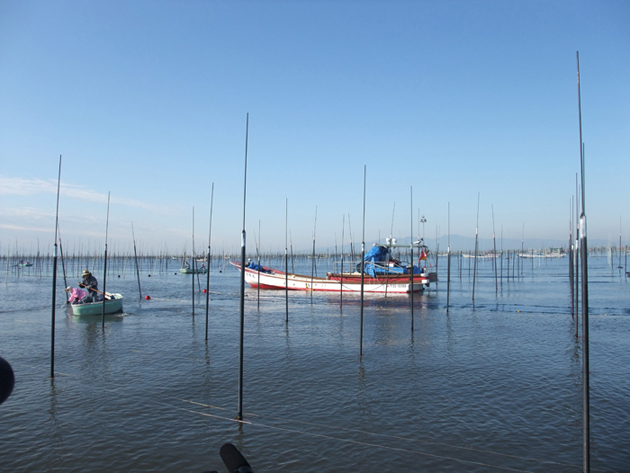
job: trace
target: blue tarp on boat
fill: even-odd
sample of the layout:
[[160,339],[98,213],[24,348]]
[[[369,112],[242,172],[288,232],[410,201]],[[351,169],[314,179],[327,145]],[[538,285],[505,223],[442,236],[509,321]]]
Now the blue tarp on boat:
[[[408,274],[408,269],[400,264],[399,262],[390,256],[388,257],[390,249],[384,246],[373,246],[364,258],[365,263],[364,266],[366,274],[374,277],[387,274]],[[413,273],[418,275],[422,271],[417,267],[413,265]]]
[[386,261],[388,253],[389,253],[389,249],[383,246],[373,246],[367,254],[365,254],[364,261],[368,262],[369,261]]

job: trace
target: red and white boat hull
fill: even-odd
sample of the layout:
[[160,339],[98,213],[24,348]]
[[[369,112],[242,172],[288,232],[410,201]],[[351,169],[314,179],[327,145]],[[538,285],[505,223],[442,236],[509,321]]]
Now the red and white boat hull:
[[[351,293],[361,291],[361,275],[356,273],[343,276],[343,282],[340,274],[328,274],[326,278],[318,277],[311,277],[306,275],[286,274],[285,272],[265,267],[261,271],[245,267],[245,281],[254,288],[269,289],[282,289],[308,291],[346,292]],[[395,275],[387,277],[383,276],[377,278],[365,275],[364,280],[364,293],[401,294],[422,291],[429,283],[428,275],[415,274],[411,283],[409,275]],[[232,261],[232,264],[240,270],[241,264]]]

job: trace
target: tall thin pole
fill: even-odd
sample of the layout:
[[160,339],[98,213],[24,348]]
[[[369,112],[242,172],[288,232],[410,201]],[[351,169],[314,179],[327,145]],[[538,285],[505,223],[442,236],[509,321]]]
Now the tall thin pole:
[[364,256],[365,258],[365,218],[366,196],[366,165],[364,165],[364,175],[363,198],[363,229],[362,238],[361,271],[361,280],[360,303],[360,358],[362,355],[363,333],[363,325],[364,293],[364,287],[365,265]]
[[585,166],[584,145],[582,139],[581,106],[580,78],[579,67],[579,52],[576,51],[579,115],[580,153],[581,185],[581,199],[582,203],[580,219],[580,248],[582,263],[582,347],[583,369],[583,467],[584,473],[590,472],[590,414],[589,351],[588,296],[588,282],[587,259],[588,254],[587,241],[587,232],[585,206]]
[[340,279],[340,308],[342,311],[343,305],[343,284],[344,252],[344,248],[345,216],[345,212],[343,215],[342,224],[341,247],[341,256]]
[[261,221],[259,220],[258,236],[258,240],[256,242],[257,264],[257,311],[260,307],[260,287],[261,257],[260,252],[261,254]]
[[[410,279],[411,301],[411,328],[412,334],[414,327],[414,292],[413,287],[415,271],[414,270],[413,245],[413,188],[414,187],[410,186],[410,208],[411,206],[410,221],[411,228],[410,237]],[[388,270],[389,273],[389,267]]]
[[59,247],[63,273],[64,283],[64,288],[68,287],[66,275],[66,271],[65,267],[63,250],[62,246],[62,242],[60,234],[59,235]]
[[207,275],[206,298],[206,317],[205,338],[206,342],[208,341],[209,309],[209,289],[210,281],[211,249],[211,235],[212,221],[213,203],[214,183],[213,181],[211,191],[211,204],[210,209],[209,232],[208,242],[207,265]]
[[108,192],[108,201],[107,210],[106,229],[105,244],[104,253],[104,265],[103,288],[103,293],[102,316],[102,329],[106,328],[105,327],[105,314],[106,292],[106,288],[107,266],[107,251],[108,229],[109,214],[110,202],[110,192]]
[[192,208],[192,238],[191,261],[191,266],[192,272],[191,276],[192,292],[192,316],[195,317],[195,291],[194,287],[196,267],[195,262],[196,262],[195,257],[194,233],[194,205]]
[[[580,232],[579,207],[578,199],[580,198],[577,172],[576,174],[576,187],[575,224],[576,226],[575,243],[575,312],[576,321],[575,328],[575,338],[577,339],[579,335],[579,296],[580,266],[579,262],[580,256],[580,241],[579,236]],[[580,152],[582,152],[581,148]]]
[[478,229],[479,209],[479,205],[480,193],[478,193],[478,197],[477,218],[476,230],[475,241],[475,249],[473,273],[472,302],[474,303],[475,290],[475,286],[477,267],[478,245]]
[[57,264],[57,242],[58,222],[59,206],[60,184],[62,158],[61,154],[59,160],[58,180],[57,195],[56,208],[55,231],[54,251],[53,262],[53,273],[52,296],[52,305],[51,310],[52,314],[51,331],[51,366],[50,377],[54,379],[54,359],[55,337],[55,321],[56,299],[56,286]]
[[246,124],[245,162],[244,169],[244,188],[243,211],[243,226],[241,242],[241,268],[240,289],[241,293],[240,304],[240,333],[239,356],[239,370],[238,393],[238,410],[236,420],[243,420],[243,410],[242,406],[243,402],[243,368],[244,346],[244,302],[245,280],[246,239],[246,199],[247,165],[248,143],[248,131],[249,113],[247,113]]
[[288,198],[286,198],[285,205],[285,322],[289,323],[288,322],[289,313],[288,300]]
[[448,204],[448,234],[447,257],[447,297],[446,312],[448,316],[449,310],[450,288],[450,280],[451,260],[450,237],[450,201]]
[[316,205],[315,220],[313,236],[312,258],[311,284],[311,305],[313,302],[313,281],[314,277],[315,261],[315,244],[316,234],[317,212],[317,207]]
[[570,201],[569,236],[569,276],[571,299],[571,312],[572,318],[575,318],[574,291],[574,264],[573,257],[574,259],[573,246],[573,236],[572,232],[573,226],[573,196]]
[[139,267],[137,253],[136,243],[134,230],[133,225],[133,221],[131,224],[134,249],[134,256],[136,271],[138,284],[139,292],[139,298],[142,299],[141,288],[140,276],[139,271]]
[[493,260],[494,264],[495,280],[495,295],[498,295],[498,283],[497,272],[496,251],[496,243],[495,224],[493,206],[492,204],[492,209],[493,231],[493,243],[494,247]]

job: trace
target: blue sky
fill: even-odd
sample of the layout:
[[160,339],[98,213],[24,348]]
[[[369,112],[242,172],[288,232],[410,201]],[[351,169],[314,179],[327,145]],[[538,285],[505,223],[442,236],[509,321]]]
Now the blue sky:
[[363,167],[367,165],[366,245],[393,232],[400,239],[418,230],[418,214],[426,215],[426,237],[447,234],[449,202],[451,234],[475,235],[478,193],[480,197],[479,236],[492,238],[492,208],[497,236],[502,229],[505,237],[567,240],[579,156],[576,51],[580,51],[583,133],[586,152],[586,190],[589,239],[618,241],[620,226],[626,242],[630,231],[627,190],[630,173],[630,1],[266,1],[0,1],[0,252],[15,248],[51,250],[54,238],[55,197],[59,155],[63,155],[59,229],[66,248],[100,250],[104,241],[108,191],[111,195],[109,248],[120,252],[132,249],[131,222],[142,251],[190,251],[192,210],[194,206],[196,250],[207,247],[211,184],[215,182],[212,245],[216,251],[239,251],[242,219],[246,116],[249,112],[247,203],[248,248],[259,240],[263,251],[284,250],[286,198],[291,239],[295,249],[310,249],[317,215],[317,246],[340,245],[344,215],[346,244],[349,238],[348,219],[355,242],[361,240]]

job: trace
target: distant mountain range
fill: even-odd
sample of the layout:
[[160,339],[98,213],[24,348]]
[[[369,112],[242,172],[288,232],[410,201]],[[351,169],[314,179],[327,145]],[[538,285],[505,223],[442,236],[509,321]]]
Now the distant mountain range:
[[[542,239],[535,238],[515,239],[510,239],[504,238],[502,243],[499,237],[496,241],[496,249],[501,250],[501,244],[504,250],[519,250],[523,247],[526,250],[536,250],[562,247],[567,248],[568,244],[568,236],[566,240]],[[475,238],[458,235],[451,235],[450,240],[451,251],[474,251],[475,247]],[[487,251],[492,250],[494,244],[493,239],[484,238],[480,238],[478,244],[478,251]],[[589,239],[588,244],[589,248],[600,247],[607,247],[611,245],[607,240],[599,239]],[[446,251],[448,244],[448,237],[445,235],[438,238],[439,248],[440,252]],[[432,251],[436,250],[436,238],[426,238],[426,244]],[[396,240],[398,244],[409,244],[411,238],[407,237]],[[366,240],[366,245],[368,248],[372,245],[373,241]],[[414,237],[414,242],[418,239]]]

